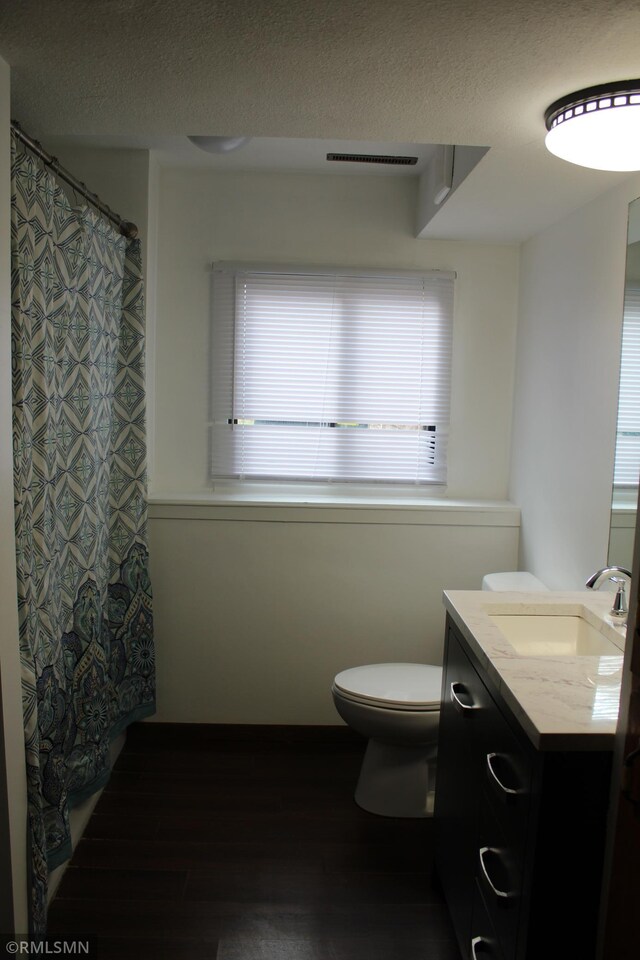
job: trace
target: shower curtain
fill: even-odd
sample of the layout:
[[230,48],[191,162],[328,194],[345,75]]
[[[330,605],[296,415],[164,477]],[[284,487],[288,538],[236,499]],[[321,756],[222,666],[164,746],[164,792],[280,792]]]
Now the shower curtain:
[[28,834],[31,892],[31,935],[43,935],[46,929],[47,873],[70,856],[69,810],[107,783],[110,743],[128,724],[153,713],[155,696],[152,606],[147,547],[143,289],[139,241],[128,241],[89,207],[74,207],[48,168],[13,139],[12,146],[12,332],[14,423],[14,467],[19,618],[28,788]]

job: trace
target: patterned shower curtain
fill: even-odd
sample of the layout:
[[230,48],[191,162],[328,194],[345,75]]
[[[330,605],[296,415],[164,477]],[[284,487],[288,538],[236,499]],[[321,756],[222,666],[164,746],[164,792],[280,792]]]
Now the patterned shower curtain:
[[127,241],[91,209],[72,207],[63,189],[42,163],[14,140],[12,144],[12,321],[15,493],[19,618],[27,769],[32,936],[46,932],[47,873],[70,856],[69,810],[103,786],[109,777],[109,743],[130,723],[154,713],[154,646],[147,545],[143,287],[139,241]]

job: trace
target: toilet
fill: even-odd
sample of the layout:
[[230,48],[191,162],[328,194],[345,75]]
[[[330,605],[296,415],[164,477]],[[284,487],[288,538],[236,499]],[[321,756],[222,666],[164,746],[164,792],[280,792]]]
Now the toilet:
[[[345,669],[336,675],[331,690],[337,712],[351,728],[369,738],[355,793],[356,804],[368,812],[389,817],[416,818],[432,816],[435,793],[438,731],[442,683],[442,667],[416,663],[377,663]],[[540,592],[548,589],[542,582],[526,571],[486,574],[481,584],[484,590]]]

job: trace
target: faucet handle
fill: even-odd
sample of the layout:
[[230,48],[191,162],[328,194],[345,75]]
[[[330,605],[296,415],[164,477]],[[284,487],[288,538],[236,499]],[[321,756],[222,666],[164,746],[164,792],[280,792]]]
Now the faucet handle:
[[628,608],[626,594],[626,589],[627,579],[623,577],[612,576],[608,579],[615,584],[617,588],[610,614],[611,617],[623,623],[627,620]]

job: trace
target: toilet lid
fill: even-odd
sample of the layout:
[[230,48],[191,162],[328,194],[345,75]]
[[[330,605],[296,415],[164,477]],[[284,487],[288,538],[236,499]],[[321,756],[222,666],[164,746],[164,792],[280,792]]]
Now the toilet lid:
[[351,698],[383,705],[396,705],[425,709],[439,709],[441,698],[442,668],[437,666],[411,663],[379,663],[351,668],[338,673],[334,681],[335,688]]

